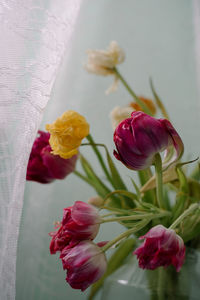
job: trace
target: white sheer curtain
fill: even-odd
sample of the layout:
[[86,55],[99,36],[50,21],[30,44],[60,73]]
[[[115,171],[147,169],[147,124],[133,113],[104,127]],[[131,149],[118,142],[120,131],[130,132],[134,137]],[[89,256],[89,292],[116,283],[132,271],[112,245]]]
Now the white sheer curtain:
[[32,144],[42,117],[42,115],[49,98],[61,60],[65,51],[69,49],[69,41],[78,13],[81,2],[81,0],[1,0],[0,5],[0,34],[1,38],[0,57],[0,300],[13,300],[15,296],[16,252],[20,218],[22,208],[26,169],[27,162]]
[[[53,86],[63,54],[69,49],[69,42],[82,0],[0,0],[0,31],[1,35],[0,62],[0,300],[11,300],[15,299],[16,251],[20,219],[23,201],[26,166],[30,150]],[[109,0],[89,0],[83,13],[82,25],[79,29],[73,55],[80,57],[88,47],[101,48],[105,47],[111,39],[116,39],[127,52],[127,59],[132,63],[127,63],[121,68],[130,80],[134,74],[134,85],[138,91],[144,91],[148,96],[149,90],[144,83],[148,75],[152,75],[161,93],[168,101],[167,105],[187,144],[195,149],[199,149],[199,142],[197,130],[198,117],[195,78],[191,64],[193,56],[193,47],[186,48],[192,43],[189,28],[191,19],[190,4],[187,0],[166,1],[152,0],[127,0],[125,5],[123,1]],[[104,141],[107,132],[106,140],[110,142],[109,124],[107,117],[108,112],[115,104],[123,104],[128,101],[127,94],[120,91],[117,102],[116,95],[110,95],[106,105],[102,105],[103,91],[107,88],[109,81],[92,76],[84,77],[80,70],[80,61],[75,59],[70,66],[75,70],[68,79],[61,98],[65,100],[68,91],[68,97],[72,102],[70,107],[75,109],[80,105],[82,110],[89,118],[98,137]],[[196,36],[197,66],[200,75],[200,0],[193,0]],[[100,113],[107,130],[101,131],[100,121],[96,122],[96,115],[92,113],[91,107]],[[187,117],[191,104],[188,100],[193,99],[193,105],[192,109],[193,119]],[[182,111],[179,119],[176,112],[180,104],[177,99],[181,99]],[[46,283],[45,288],[52,284],[52,276]],[[63,206],[62,202],[59,207],[53,215],[61,211]],[[54,187],[50,185],[47,197],[51,194]],[[173,68],[174,60],[170,61],[172,57],[176,58],[176,63]],[[64,286],[64,274],[62,274],[63,281],[59,284]],[[52,287],[57,295],[57,286]],[[29,210],[27,220],[33,212]],[[32,193],[33,203],[35,195],[39,193]],[[32,295],[33,300],[40,298]],[[35,183],[31,191],[35,192]],[[31,287],[31,279],[27,288]],[[79,188],[85,187],[79,183]],[[26,223],[29,235],[28,221]],[[145,56],[144,63],[140,63]],[[182,65],[186,66],[183,72]],[[68,88],[75,83],[72,89]],[[47,235],[46,230],[42,235]],[[184,128],[182,119],[186,125]],[[33,288],[38,287],[34,283]],[[26,299],[29,291],[26,291]],[[49,222],[53,220],[52,215]],[[36,209],[41,209],[39,205]],[[47,251],[45,247],[45,256]]]

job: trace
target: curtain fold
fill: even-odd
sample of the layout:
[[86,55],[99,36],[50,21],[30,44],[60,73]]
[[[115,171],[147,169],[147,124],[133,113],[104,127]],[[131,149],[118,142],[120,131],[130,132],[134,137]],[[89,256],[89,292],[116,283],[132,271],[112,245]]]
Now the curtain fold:
[[0,60],[0,300],[13,300],[15,296],[16,253],[20,219],[22,209],[26,170],[27,163],[31,147],[41,121],[44,109],[49,99],[59,66],[64,53],[69,50],[70,40],[81,3],[81,0],[3,0],[0,4],[0,33],[1,37]]

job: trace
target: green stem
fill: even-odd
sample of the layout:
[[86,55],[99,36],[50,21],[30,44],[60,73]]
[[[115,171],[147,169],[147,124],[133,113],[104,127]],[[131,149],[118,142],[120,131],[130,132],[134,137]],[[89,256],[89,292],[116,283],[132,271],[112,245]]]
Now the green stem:
[[166,209],[166,206],[164,200],[163,193],[163,189],[162,172],[162,162],[161,157],[159,153],[158,152],[155,156],[155,163],[154,161],[155,166],[156,184],[156,193],[158,204],[160,208]]
[[91,135],[90,134],[86,137],[93,149],[96,155],[103,170],[106,176],[109,181],[113,185],[112,179],[109,173],[105,164],[101,155],[101,154],[96,146],[95,144],[94,146],[95,143]]
[[[114,212],[109,213],[104,215],[101,215],[101,219],[102,218],[110,216],[115,215],[117,214]],[[123,213],[122,212],[122,214],[123,214]]]
[[116,214],[119,213],[123,214],[132,215],[132,212],[129,208],[129,210],[118,208],[110,207],[103,205],[105,206],[101,207],[101,209],[107,209],[105,210],[116,212]]
[[165,213],[155,214],[148,214],[150,213],[144,214],[134,215],[128,216],[116,217],[108,219],[104,219],[100,222],[103,223],[119,221],[134,220],[139,220],[144,218],[148,218],[152,220],[152,219],[168,216],[171,214],[168,212],[163,212]]
[[137,225],[121,234],[109,242],[104,246],[100,249],[104,252],[105,252],[111,247],[119,241],[124,238],[127,237],[132,234],[138,231],[148,224],[150,222],[149,218],[148,220],[144,220],[140,222],[139,221]]
[[182,221],[182,220],[190,214],[197,209],[200,209],[200,204],[198,203],[193,203],[195,204],[190,205],[190,207],[181,214],[172,224],[169,228],[170,229],[175,229],[179,223],[180,224]]
[[131,88],[127,82],[119,72],[117,68],[115,66],[114,71],[116,75],[121,81],[122,83],[131,95],[135,100],[137,104],[141,107],[144,112],[149,115],[152,116],[152,114],[150,110],[145,103],[140,100],[135,93]]
[[159,300],[163,300],[167,299],[165,298],[166,282],[167,277],[166,279],[166,272],[168,271],[163,268],[161,266],[158,271],[158,298]]
[[[138,171],[138,175],[140,182],[140,183],[143,187],[150,179],[153,175],[151,171],[150,167],[148,168],[147,169]],[[155,190],[149,190],[145,192],[143,199],[146,203],[147,202],[151,203],[155,205],[156,203],[155,204],[156,199],[155,194]]]

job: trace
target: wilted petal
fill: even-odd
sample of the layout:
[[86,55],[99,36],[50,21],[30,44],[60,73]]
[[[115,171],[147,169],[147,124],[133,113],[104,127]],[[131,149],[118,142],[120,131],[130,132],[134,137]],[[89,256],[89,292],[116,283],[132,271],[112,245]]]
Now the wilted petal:
[[129,106],[119,107],[121,106],[117,106],[111,111],[110,116],[111,121],[112,125],[114,131],[115,130],[117,126],[118,126],[120,122],[126,119],[131,117],[131,113],[133,112],[133,108]]
[[66,252],[64,248],[63,251],[66,255],[61,254],[62,256],[63,268],[67,270],[67,274],[66,281],[70,284],[72,288],[79,289],[83,291],[87,288],[92,284],[102,277],[105,272],[107,267],[107,263],[105,255],[97,245],[90,241],[82,241],[74,247],[69,250],[68,248]]
[[164,169],[168,168],[171,164],[180,159],[184,151],[184,145],[178,133],[177,132],[168,120],[164,119],[160,119],[161,123],[165,125],[163,126],[166,126],[166,128],[170,136],[171,136],[173,147],[174,152],[172,156],[171,155],[169,160],[167,159],[167,155],[164,156],[166,156],[165,159],[163,166]]
[[86,137],[89,133],[89,125],[84,117],[78,113],[72,110],[68,110],[61,115],[56,121],[51,124],[46,124],[46,130],[50,133],[50,137],[49,142],[52,149],[52,153],[61,157],[65,159],[68,159],[77,154],[78,154],[78,148],[82,141],[82,139]]
[[149,269],[153,270],[161,266],[166,267],[173,264],[177,272],[180,271],[182,264],[183,266],[185,255],[185,246],[183,241],[181,237],[175,233],[175,231],[171,229],[168,229],[161,225],[157,225],[151,229],[148,233],[139,238],[145,240],[133,253],[136,254],[139,261],[139,266],[144,269]]
[[51,233],[52,239],[50,245],[50,251],[52,255],[58,251],[61,251],[67,246],[72,243],[76,243],[77,241],[86,240],[93,240],[96,236],[99,230],[100,224],[100,217],[96,208],[89,204],[80,201],[76,201],[74,205],[70,207],[64,208],[63,213],[63,217],[60,228],[55,233]]
[[49,144],[50,135],[48,132],[38,131],[39,136],[35,139],[30,156],[27,168],[27,172],[26,179],[32,181],[36,181],[42,183],[49,183],[57,179],[63,179],[72,172],[74,171],[76,163],[78,156],[76,155],[69,159],[64,159],[56,155],[51,154],[52,150]]
[[181,149],[180,145],[183,145],[181,140],[179,136],[169,121],[161,119],[156,119],[142,112],[138,111],[135,111],[131,113],[131,118],[127,118],[118,125],[114,133],[114,140],[116,147],[117,151],[114,152],[115,157],[123,163],[129,168],[135,170],[140,170],[144,169],[148,167],[154,163],[154,159],[156,154],[165,150],[172,146],[177,150],[178,154],[174,159],[173,157],[173,162],[178,159],[181,155],[183,151],[183,146]]
[[89,225],[93,225],[99,223],[100,223],[100,217],[98,211],[98,209],[94,207],[94,206],[84,202],[80,201],[76,201],[72,208],[71,216],[74,221],[79,225],[84,225],[88,224]]
[[106,91],[107,94],[111,92],[116,90],[118,85],[118,79],[115,73],[114,69],[116,66],[124,61],[125,57],[124,51],[121,49],[115,41],[112,41],[109,46],[107,50],[89,50],[87,51],[88,59],[87,63],[85,64],[85,68],[88,72],[93,73],[97,75],[105,76],[114,75],[114,82],[110,88]]

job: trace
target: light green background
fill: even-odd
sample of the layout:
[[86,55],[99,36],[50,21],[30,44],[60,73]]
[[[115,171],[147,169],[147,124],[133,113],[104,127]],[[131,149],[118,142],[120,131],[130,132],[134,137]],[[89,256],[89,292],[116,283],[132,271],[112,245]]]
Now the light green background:
[[[70,55],[63,60],[51,98],[45,113],[40,129],[44,129],[44,124],[52,121],[64,111],[68,109],[73,109],[83,114],[91,125],[91,131],[96,141],[106,143],[111,151],[113,150],[112,131],[108,117],[109,113],[114,106],[126,104],[132,99],[121,85],[117,92],[106,96],[104,92],[112,82],[112,78],[99,77],[87,73],[83,68],[83,64],[86,59],[85,51],[89,48],[106,48],[111,40],[116,40],[123,48],[126,54],[126,61],[119,68],[135,91],[137,93],[146,96],[151,96],[148,80],[152,75],[156,87],[167,107],[174,125],[180,134],[185,144],[186,157],[195,158],[199,155],[199,99],[197,93],[197,88],[195,64],[194,37],[192,1],[182,0],[88,0],[83,3],[75,30]],[[17,300],[71,300],[86,299],[86,295],[69,287],[65,282],[65,274],[57,255],[51,256],[48,251],[50,238],[47,233],[53,230],[53,221],[61,219],[63,207],[71,205],[76,200],[87,201],[88,198],[95,195],[94,191],[83,183],[73,175],[62,181],[57,181],[48,185],[43,185],[31,182],[26,183],[24,203],[18,247],[17,268]],[[109,240],[122,229],[118,224],[102,225],[102,228],[97,240]],[[117,162],[125,181],[129,182],[129,171]],[[88,149],[84,149],[85,155],[92,160],[93,166],[97,167],[96,161]]]

